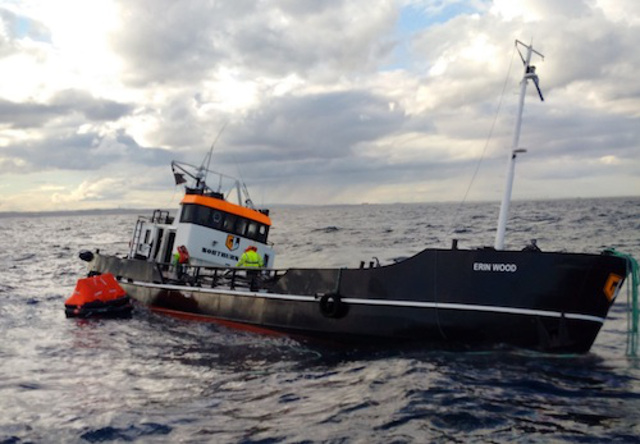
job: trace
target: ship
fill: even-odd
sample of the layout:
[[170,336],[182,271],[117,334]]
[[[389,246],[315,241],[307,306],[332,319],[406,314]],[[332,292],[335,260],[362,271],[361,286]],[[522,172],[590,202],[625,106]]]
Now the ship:
[[[275,268],[275,249],[268,239],[272,222],[268,210],[254,207],[244,182],[209,169],[210,158],[198,166],[173,161],[172,169],[177,184],[185,184],[185,192],[176,213],[157,209],[148,217],[139,217],[133,229],[128,253],[123,257],[86,250],[80,256],[87,262],[89,275],[112,274],[129,297],[153,311],[182,318],[217,323],[229,327],[345,346],[358,345],[373,346],[409,344],[426,348],[451,348],[514,347],[554,353],[584,353],[590,350],[629,273],[630,259],[608,250],[593,254],[541,251],[534,243],[516,251],[503,248],[516,159],[524,150],[518,146],[526,88],[531,81],[544,101],[531,55],[543,56],[530,45],[515,41],[524,65],[513,143],[508,157],[507,180],[501,205],[494,245],[475,249],[461,249],[454,240],[449,248],[427,248],[408,258],[389,264],[370,263],[351,268]],[[261,268],[236,266],[243,252],[252,247],[264,260]],[[234,182],[231,192],[208,186],[211,177]],[[179,260],[179,248],[188,251],[188,261]]]

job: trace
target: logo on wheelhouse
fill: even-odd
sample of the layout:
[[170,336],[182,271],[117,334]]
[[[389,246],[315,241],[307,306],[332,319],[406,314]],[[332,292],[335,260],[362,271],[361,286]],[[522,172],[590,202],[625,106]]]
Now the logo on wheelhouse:
[[230,251],[234,251],[238,249],[240,244],[240,238],[236,236],[232,235],[228,235],[226,241],[225,245]]

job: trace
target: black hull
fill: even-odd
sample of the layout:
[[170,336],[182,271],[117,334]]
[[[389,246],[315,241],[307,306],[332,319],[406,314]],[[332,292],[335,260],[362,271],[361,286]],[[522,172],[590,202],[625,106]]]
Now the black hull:
[[97,255],[89,266],[92,271],[113,273],[130,296],[156,310],[255,329],[346,343],[380,344],[386,342],[415,342],[431,347],[475,347],[505,345],[550,352],[584,353],[590,349],[627,274],[625,260],[614,256],[600,255],[482,250],[437,250],[429,249],[398,264],[368,269],[291,269],[253,288],[224,288],[193,280],[189,284],[166,280],[157,264]]

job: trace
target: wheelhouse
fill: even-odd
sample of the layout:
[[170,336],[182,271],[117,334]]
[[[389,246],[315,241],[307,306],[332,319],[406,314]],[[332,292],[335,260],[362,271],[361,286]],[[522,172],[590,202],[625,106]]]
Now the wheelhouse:
[[222,231],[229,234],[234,234],[259,243],[266,243],[271,222],[268,216],[268,210],[255,210],[238,206],[216,198],[196,195],[186,195],[182,202],[182,209],[180,217],[180,223],[190,223]]
[[[186,183],[185,175],[193,178],[194,186],[187,186],[176,217],[172,217],[166,210],[155,210],[151,219],[140,216],[135,228],[128,257],[160,263],[169,263],[178,246],[185,246],[189,253],[191,265],[235,266],[245,249],[250,246],[254,246],[262,257],[265,266],[272,266],[274,259],[274,252],[268,238],[271,222],[268,209],[255,209],[245,186],[237,179],[199,167],[173,161],[172,168],[177,184]],[[229,201],[221,191],[224,179],[233,181],[232,189],[237,192],[237,203]],[[205,180],[208,172],[219,177],[219,184],[217,192],[208,187]]]
[[266,266],[270,266],[274,256],[273,250],[268,242],[268,237],[271,221],[268,215],[268,210],[256,210],[251,208],[240,206],[217,197],[194,194],[186,194],[183,199],[177,225],[176,245],[185,245],[190,253],[191,260],[194,265],[205,264],[214,264],[226,266],[232,266],[236,264],[245,249],[252,245],[256,247]]

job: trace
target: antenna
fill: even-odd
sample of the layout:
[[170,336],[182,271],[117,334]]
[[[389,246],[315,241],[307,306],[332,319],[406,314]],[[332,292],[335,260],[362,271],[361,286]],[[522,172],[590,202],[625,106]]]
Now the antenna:
[[[234,155],[233,158],[237,168],[240,179],[237,184],[239,189],[241,188],[243,193],[244,193],[245,199],[244,205],[251,209],[256,209],[251,199],[240,169],[237,160]],[[239,192],[239,201],[242,202],[241,198]]]
[[[218,141],[224,130],[228,124],[228,122],[226,122],[219,131],[210,148],[209,152],[205,156],[201,165],[198,171],[197,184],[202,187],[206,184],[206,179],[209,169],[213,150],[217,141]],[[206,167],[204,166],[206,162]]]
[[[225,200],[224,196],[221,192],[224,178],[232,180],[237,193],[238,205],[252,209],[256,209],[250,197],[244,181],[209,169],[213,150],[222,133],[228,124],[226,122],[218,133],[203,161],[200,167],[182,162],[172,161],[171,165],[176,184],[185,184],[189,181],[184,176],[188,176],[196,182],[193,188],[186,186],[187,194],[199,194]],[[207,185],[206,180],[208,173],[216,174],[219,179],[218,190],[215,191]],[[243,192],[245,197],[243,203]]]

